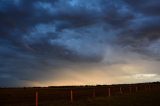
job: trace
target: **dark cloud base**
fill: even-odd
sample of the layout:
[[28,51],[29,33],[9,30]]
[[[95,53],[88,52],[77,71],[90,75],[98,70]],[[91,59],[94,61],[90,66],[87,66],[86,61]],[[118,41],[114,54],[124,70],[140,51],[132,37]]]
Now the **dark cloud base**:
[[[56,73],[60,70],[70,66],[85,64],[100,64],[104,59],[106,55],[110,50],[110,48],[118,48],[120,51],[137,53],[146,57],[145,59],[151,59],[158,62],[160,59],[160,4],[159,0],[120,0],[118,1],[104,0],[37,0],[1,0],[0,3],[0,70],[0,86],[22,86],[23,82],[45,79],[52,69],[53,77],[56,77]],[[40,78],[34,77],[39,73]],[[113,64],[118,62],[112,62],[108,64]],[[89,65],[90,68],[92,65]]]

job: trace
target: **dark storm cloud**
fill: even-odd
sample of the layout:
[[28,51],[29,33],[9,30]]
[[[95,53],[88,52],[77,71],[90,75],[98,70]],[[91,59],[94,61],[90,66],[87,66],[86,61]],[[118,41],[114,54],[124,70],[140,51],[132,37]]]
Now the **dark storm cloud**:
[[[93,63],[100,63],[108,52],[115,52],[109,49],[112,48],[121,48],[123,47],[126,52],[132,50],[136,52],[151,56],[157,59],[159,55],[159,40],[160,28],[159,7],[160,1],[155,0],[155,2],[147,0],[121,0],[117,1],[105,0],[37,0],[1,0],[0,3],[0,73],[1,85],[4,86],[21,85],[20,83],[24,81],[44,80],[51,72],[55,78],[56,74],[59,70],[71,65],[75,65],[84,63],[88,64]],[[35,77],[38,73],[39,77]],[[2,83],[6,80],[6,84]],[[112,63],[117,63],[116,60]],[[15,80],[10,82],[9,80]]]
[[134,9],[138,12],[141,12],[146,15],[158,15],[159,17],[160,13],[160,10],[159,12],[160,8],[159,6],[160,2],[159,0],[123,0],[127,3]]
[[[118,41],[119,42],[124,46],[128,46],[135,51],[144,54],[155,57],[156,59],[159,58],[159,51],[159,47],[160,31],[159,33],[160,27],[160,15],[159,10],[160,10],[159,6],[160,4],[159,0],[153,0],[155,1],[147,0],[136,0],[132,1],[128,0],[123,0],[128,6],[128,8],[132,10],[133,13],[135,13],[135,17],[127,23],[127,27],[124,29],[122,29],[122,33],[121,31]],[[156,44],[158,45],[154,48],[156,48],[156,53],[154,50],[148,49],[153,44],[157,43]]]

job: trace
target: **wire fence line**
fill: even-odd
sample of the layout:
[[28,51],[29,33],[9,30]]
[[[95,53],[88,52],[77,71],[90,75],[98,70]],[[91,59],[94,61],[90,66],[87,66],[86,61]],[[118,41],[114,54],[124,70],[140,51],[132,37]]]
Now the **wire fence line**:
[[[105,97],[116,96],[120,95],[131,94],[141,92],[146,92],[156,90],[160,90],[160,84],[154,84],[150,83],[152,84],[138,84],[122,85],[113,85],[103,86],[105,85],[99,86],[93,86],[89,87],[91,86],[85,87],[86,86],[78,88],[77,87],[73,88],[75,87],[68,88],[64,94],[62,95],[68,94],[68,98],[67,100],[72,103],[79,100],[79,99],[94,98],[99,97],[103,97],[107,96]],[[39,103],[35,103],[37,104]],[[35,105],[37,106],[39,105]],[[86,90],[88,91],[85,91]]]

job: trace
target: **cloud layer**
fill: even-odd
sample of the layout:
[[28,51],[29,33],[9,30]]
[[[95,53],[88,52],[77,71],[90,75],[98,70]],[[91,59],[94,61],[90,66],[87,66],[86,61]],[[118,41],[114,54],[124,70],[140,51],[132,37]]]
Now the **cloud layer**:
[[[133,0],[135,1],[127,0],[113,1],[109,0],[44,0],[1,0],[0,3],[0,78],[0,86],[43,86],[54,85],[87,84],[129,83],[134,82],[155,81],[159,80],[160,47],[160,18],[159,7],[160,3],[159,0]],[[92,77],[97,77],[92,81],[90,81]]]

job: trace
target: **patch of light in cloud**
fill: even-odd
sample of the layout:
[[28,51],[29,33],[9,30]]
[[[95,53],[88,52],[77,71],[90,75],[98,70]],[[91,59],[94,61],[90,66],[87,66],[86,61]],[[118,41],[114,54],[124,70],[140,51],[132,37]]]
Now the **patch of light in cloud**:
[[131,76],[137,79],[141,79],[152,78],[158,76],[155,74],[134,74],[136,75]]

